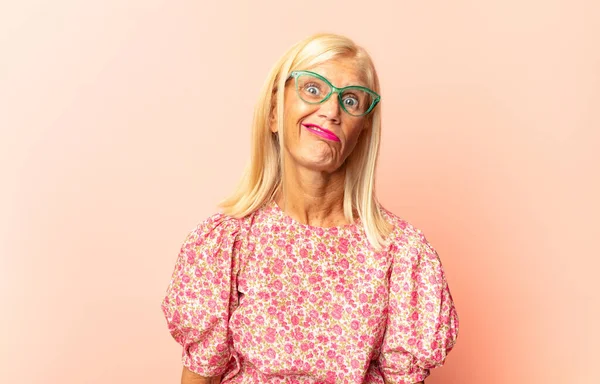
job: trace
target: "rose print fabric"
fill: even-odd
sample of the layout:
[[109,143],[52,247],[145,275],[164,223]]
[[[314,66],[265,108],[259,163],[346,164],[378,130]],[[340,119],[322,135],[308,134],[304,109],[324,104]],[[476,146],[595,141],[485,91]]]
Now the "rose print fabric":
[[389,247],[381,251],[372,250],[359,221],[345,226],[324,228],[301,224],[285,214],[274,201],[245,218],[235,219],[219,213],[209,217],[189,233],[181,248],[162,308],[172,335],[183,347],[183,365],[203,376],[223,374],[222,383],[354,383],[358,384],[415,383],[426,379],[431,369],[442,365],[456,341],[458,333],[458,318],[439,257],[420,230],[383,208],[384,217],[394,226]]

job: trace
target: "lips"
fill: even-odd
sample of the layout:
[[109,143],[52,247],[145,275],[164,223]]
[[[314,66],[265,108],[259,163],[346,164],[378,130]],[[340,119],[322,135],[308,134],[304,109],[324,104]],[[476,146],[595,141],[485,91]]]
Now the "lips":
[[335,141],[340,142],[340,141],[339,137],[332,132],[318,125],[310,123],[306,123],[301,125],[312,133],[316,135],[332,141]]

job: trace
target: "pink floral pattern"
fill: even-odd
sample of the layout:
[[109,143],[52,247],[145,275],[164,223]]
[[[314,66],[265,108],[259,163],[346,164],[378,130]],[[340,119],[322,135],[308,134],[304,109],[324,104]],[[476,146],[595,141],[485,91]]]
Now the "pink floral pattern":
[[175,269],[162,306],[171,334],[183,347],[183,365],[205,377],[223,374],[222,383],[385,383],[415,383],[426,379],[431,369],[442,365],[456,341],[458,333],[458,318],[439,256],[420,230],[383,208],[384,216],[394,227],[390,244],[386,250],[375,251],[368,242],[360,222],[338,227],[322,228],[301,224],[285,214],[273,201],[246,218],[236,219],[218,213],[203,221],[186,238],[177,259]]

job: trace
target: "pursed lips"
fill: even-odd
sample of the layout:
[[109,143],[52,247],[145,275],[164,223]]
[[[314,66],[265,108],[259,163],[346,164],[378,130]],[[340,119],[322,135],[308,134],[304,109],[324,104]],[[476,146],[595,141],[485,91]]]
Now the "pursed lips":
[[303,123],[302,126],[316,134],[327,139],[340,142],[339,138],[336,134],[331,131],[324,128],[318,125],[310,123]]

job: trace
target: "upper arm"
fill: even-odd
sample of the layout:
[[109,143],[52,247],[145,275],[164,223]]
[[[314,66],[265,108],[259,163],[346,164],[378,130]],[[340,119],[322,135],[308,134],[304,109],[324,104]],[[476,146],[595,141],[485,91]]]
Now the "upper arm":
[[442,366],[447,355],[455,344],[458,331],[458,319],[440,259],[436,251],[419,230],[411,226],[407,226],[402,234],[395,240],[400,246],[394,249],[390,279],[388,314],[388,320],[379,358],[380,366],[384,377],[392,382],[423,383],[432,368]]
[[[237,300],[235,261],[235,248],[239,231],[239,224],[236,219],[231,219],[222,215],[214,215],[197,226],[186,238],[177,258],[172,278],[161,306],[167,322],[169,330],[175,340],[183,347],[182,360],[184,366],[201,375],[208,377],[215,376],[224,372],[231,357],[231,348],[228,337],[228,324],[231,312]],[[193,376],[186,375],[186,379],[197,379]],[[197,380],[190,383],[203,383]]]

